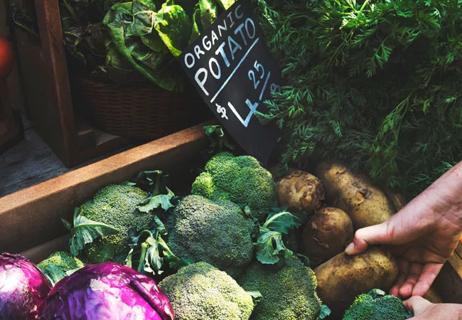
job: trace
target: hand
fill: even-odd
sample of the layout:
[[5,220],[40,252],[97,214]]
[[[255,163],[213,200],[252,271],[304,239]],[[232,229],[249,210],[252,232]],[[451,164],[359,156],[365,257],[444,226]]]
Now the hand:
[[462,320],[462,305],[454,304],[434,304],[420,297],[413,297],[408,300],[404,302],[405,306],[414,313],[414,317],[413,317],[408,320],[449,320],[447,319],[456,320]]
[[365,251],[369,245],[387,245],[398,260],[400,274],[396,283],[391,290],[391,294],[405,298],[412,296],[423,296],[428,290],[444,264],[454,251],[458,244],[462,229],[462,162],[448,172],[396,214],[389,220],[381,224],[357,230],[353,241],[345,250],[347,254],[354,255]]

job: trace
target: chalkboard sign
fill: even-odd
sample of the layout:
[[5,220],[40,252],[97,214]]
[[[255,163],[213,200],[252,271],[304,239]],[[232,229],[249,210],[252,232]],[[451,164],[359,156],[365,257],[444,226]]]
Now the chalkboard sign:
[[204,100],[226,129],[241,146],[244,150],[264,163],[268,160],[275,145],[278,137],[278,130],[273,125],[262,125],[255,115],[256,111],[264,111],[264,101],[270,97],[272,92],[280,88],[281,80],[281,71],[266,45],[261,28],[254,14],[254,9],[247,1],[243,0],[236,3],[219,17],[212,27],[202,34],[181,56],[181,62],[186,72]]

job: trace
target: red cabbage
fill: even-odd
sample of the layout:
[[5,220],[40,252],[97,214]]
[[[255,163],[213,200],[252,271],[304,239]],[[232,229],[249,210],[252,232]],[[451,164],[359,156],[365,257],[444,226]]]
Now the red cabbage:
[[35,265],[23,256],[12,254],[4,253],[0,255],[0,320],[33,320],[38,319],[39,308],[50,290],[50,285],[47,279]]
[[44,303],[40,313],[41,319],[47,320],[52,319],[79,320],[142,320],[146,319],[155,320],[174,320],[174,312],[166,295],[161,292],[154,280],[137,272],[131,268],[110,262],[87,266],[58,282],[52,290]]

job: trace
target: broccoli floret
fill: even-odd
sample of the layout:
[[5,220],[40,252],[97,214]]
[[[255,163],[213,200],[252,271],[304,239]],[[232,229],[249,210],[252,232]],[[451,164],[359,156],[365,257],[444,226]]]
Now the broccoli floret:
[[63,278],[71,274],[72,272],[84,267],[84,263],[80,260],[72,256],[68,253],[63,251],[58,251],[49,256],[48,258],[40,262],[37,266],[50,280],[54,284],[61,280]]
[[168,244],[171,249],[178,257],[194,262],[205,261],[233,275],[237,274],[242,268],[250,263],[253,257],[253,249],[252,232],[254,228],[254,223],[243,216],[241,208],[237,205],[229,201],[215,202],[201,196],[191,195],[181,200],[170,217]]
[[192,194],[202,195],[212,200],[229,200],[243,207],[248,205],[259,219],[263,219],[270,209],[276,205],[275,185],[271,173],[261,166],[257,160],[250,156],[235,156],[229,153],[224,152],[216,155],[209,160],[205,167],[205,171],[198,176],[192,186]]
[[233,278],[226,273],[217,269],[209,264],[204,262],[200,262],[182,268],[177,273],[162,280],[159,285],[163,292],[167,294],[175,311],[175,319],[180,320],[244,320],[249,319],[254,306],[251,295],[242,289]]
[[153,218],[150,214],[140,212],[135,209],[147,198],[148,194],[140,188],[126,184],[108,185],[100,190],[92,199],[80,206],[80,214],[93,221],[100,222],[116,228],[118,232],[103,237],[87,245],[82,256],[87,263],[99,263],[107,261],[123,262],[128,252],[128,231],[133,228],[140,232],[148,227]]
[[404,320],[413,316],[405,307],[400,299],[391,295],[387,295],[382,290],[374,289],[368,293],[362,294],[356,297],[354,303],[348,308],[342,320]]
[[248,291],[260,291],[262,298],[255,308],[252,319],[257,320],[297,320],[301,319],[308,320],[313,320],[317,319],[320,312],[321,303],[316,293],[316,288],[317,284],[314,272],[303,264],[297,257],[291,257],[286,259],[285,264],[282,268],[276,269],[272,266],[266,266],[256,262],[247,269],[241,278],[239,282],[244,289]]

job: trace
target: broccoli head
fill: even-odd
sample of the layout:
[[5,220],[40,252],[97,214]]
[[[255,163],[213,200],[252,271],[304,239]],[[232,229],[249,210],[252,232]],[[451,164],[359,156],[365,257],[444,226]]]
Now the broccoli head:
[[297,320],[301,319],[308,320],[313,320],[317,319],[320,312],[321,303],[316,293],[316,278],[314,272],[303,264],[298,258],[294,257],[286,258],[284,266],[276,270],[274,266],[266,266],[256,262],[247,269],[241,278],[239,282],[244,289],[248,291],[260,291],[262,298],[255,308],[252,319],[257,320]]
[[390,319],[397,320],[404,320],[413,316],[405,307],[400,299],[391,295],[387,295],[382,290],[374,289],[368,293],[362,294],[356,297],[355,301],[353,303],[348,309],[344,315],[343,320],[386,320]]
[[148,197],[147,193],[138,187],[126,184],[108,185],[102,189],[90,200],[80,206],[80,215],[81,215],[93,221],[106,224],[115,228],[117,232],[111,234],[98,239],[90,244],[86,245],[83,255],[84,260],[89,263],[99,263],[107,261],[123,262],[129,250],[128,245],[128,231],[132,228],[141,231],[147,228],[154,218],[150,214],[138,212],[137,207]]
[[48,258],[40,262],[37,266],[50,280],[54,284],[61,280],[63,278],[67,276],[74,271],[75,271],[85,266],[82,261],[72,256],[68,253],[63,251],[58,251],[49,256]]
[[251,295],[242,289],[233,278],[226,273],[217,269],[209,264],[204,262],[200,262],[182,268],[175,274],[166,278],[159,283],[160,288],[169,298],[175,312],[175,319],[180,320],[248,320],[251,314],[254,306]]
[[250,156],[235,156],[229,153],[224,152],[216,155],[209,160],[205,167],[205,171],[197,177],[192,186],[192,193],[203,196],[212,200],[228,200],[234,202],[242,207],[249,206],[259,219],[264,219],[267,211],[276,205],[276,200],[275,185],[271,173],[261,166],[257,160]]
[[214,202],[201,196],[191,195],[181,200],[170,217],[168,244],[174,254],[183,259],[194,262],[205,261],[233,275],[250,263],[253,257],[253,248],[252,233],[254,226],[253,222],[245,218],[240,207],[230,201]]

